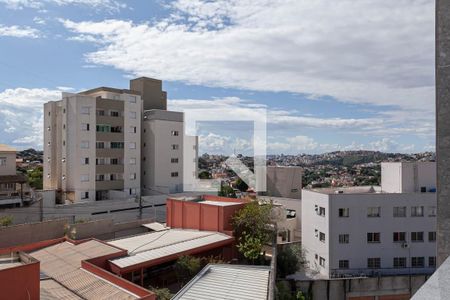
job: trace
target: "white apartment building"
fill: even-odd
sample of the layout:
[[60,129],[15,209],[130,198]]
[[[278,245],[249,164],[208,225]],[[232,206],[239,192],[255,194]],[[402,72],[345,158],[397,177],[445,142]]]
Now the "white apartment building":
[[308,190],[302,190],[302,243],[310,269],[317,272],[324,277],[395,274],[430,273],[434,271],[436,264],[436,182],[435,163],[423,162],[409,163],[382,163],[382,187],[325,188]]
[[76,94],[62,93],[62,100],[49,102],[44,105],[44,189],[53,189],[57,191],[57,203],[69,203],[113,199],[122,199],[134,197],[140,192],[141,123],[143,102],[139,92],[128,90],[101,87]]
[[155,110],[148,110],[144,112],[142,134],[142,181],[143,195],[164,194],[183,192],[183,140],[184,136],[183,119],[183,113],[178,112],[154,109]]

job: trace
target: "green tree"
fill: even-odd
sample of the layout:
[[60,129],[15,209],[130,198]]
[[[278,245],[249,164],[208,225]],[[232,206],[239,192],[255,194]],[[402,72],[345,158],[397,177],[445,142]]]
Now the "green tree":
[[13,217],[11,216],[2,216],[4,217],[0,217],[0,226],[8,226],[12,224],[13,222]]
[[261,255],[263,246],[271,240],[272,233],[268,226],[271,222],[270,214],[272,206],[269,204],[264,204],[260,205],[257,201],[252,201],[246,205],[235,214],[232,220],[235,235],[237,242],[237,247],[240,253],[247,259],[254,263]]
[[27,172],[28,184],[32,187],[36,189],[42,189],[43,187],[43,168],[44,167],[40,166],[33,169],[28,170]]
[[290,290],[288,284],[285,282],[281,281],[276,283],[276,292],[275,299],[278,300],[296,300],[296,297],[293,296],[291,291]]
[[174,266],[174,270],[175,270],[177,277],[180,283],[183,285],[191,279],[200,271],[201,267],[201,259],[196,257],[185,255],[187,256],[183,256],[179,257]]
[[222,185],[219,192],[218,191],[218,196],[225,197],[233,198],[237,198],[235,191],[230,186],[226,185]]
[[159,288],[151,287],[150,285],[149,289],[154,293],[155,293],[156,297],[157,300],[170,300],[172,297],[172,295],[169,289],[167,288]]
[[294,245],[288,245],[279,252],[277,256],[277,277],[283,278],[298,271],[305,263],[304,254],[300,246]]
[[210,172],[206,171],[202,171],[200,172],[198,177],[201,179],[210,179],[211,177],[211,176]]
[[236,188],[240,190],[242,192],[243,192],[247,191],[248,187],[248,185],[240,178],[238,178],[236,182]]

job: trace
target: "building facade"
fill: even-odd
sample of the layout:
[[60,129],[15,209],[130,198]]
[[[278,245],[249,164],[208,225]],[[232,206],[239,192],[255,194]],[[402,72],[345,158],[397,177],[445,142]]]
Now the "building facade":
[[62,93],[62,100],[49,102],[44,105],[44,189],[52,189],[57,190],[57,199],[61,203],[69,203],[135,197],[140,191],[140,160],[142,101],[139,92],[102,87],[76,94]]
[[[432,273],[436,266],[436,202],[435,185],[430,182],[419,184],[420,192],[415,192],[410,189],[399,189],[403,192],[388,192],[378,187],[327,188],[302,191],[302,244],[305,250],[310,269],[325,277],[348,276],[363,276],[395,274],[425,274]],[[393,178],[398,174],[398,163],[383,164],[382,171],[382,177]],[[408,178],[401,178],[400,182],[408,182],[409,171],[400,175]],[[417,164],[417,170],[429,170],[425,165]],[[396,189],[390,181],[388,189]],[[409,165],[399,167],[409,169]]]
[[269,196],[300,199],[301,199],[303,169],[299,167],[285,166],[269,166],[266,168],[267,176],[267,192],[263,194]]

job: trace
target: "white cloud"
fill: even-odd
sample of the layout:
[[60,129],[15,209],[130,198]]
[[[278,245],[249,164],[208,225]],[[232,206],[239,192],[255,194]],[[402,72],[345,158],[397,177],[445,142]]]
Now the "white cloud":
[[21,147],[35,147],[42,148],[43,132],[43,104],[46,102],[60,99],[61,95],[61,90],[51,90],[43,88],[37,89],[17,88],[15,89],[8,89],[0,93],[0,118],[4,127],[1,135],[3,141]]
[[126,7],[126,4],[119,1],[111,0],[0,0],[0,3],[3,3],[7,8],[16,10],[19,9],[29,8],[45,10],[43,9],[47,4],[51,4],[61,6],[74,5],[85,6],[90,7],[96,9],[103,9],[109,11],[117,11],[121,9]]
[[4,26],[0,23],[0,36],[16,37],[23,38],[23,37],[30,38],[37,38],[41,36],[41,34],[39,30],[32,28],[28,26],[19,26],[15,25],[11,26]]
[[203,0],[179,0],[171,3],[172,15],[168,18],[152,23],[134,23],[130,21],[108,20],[97,22],[74,22],[67,20],[63,22],[64,26],[86,40],[88,35],[101,42],[97,51],[86,54],[87,62],[111,66],[136,75],[144,75],[169,80],[178,80],[190,83],[224,87],[234,87],[254,90],[285,91],[318,95],[330,95],[343,102],[369,103],[379,105],[395,105],[404,109],[414,109],[426,112],[433,112],[434,86],[434,1],[418,0],[378,1],[327,0],[309,1],[287,0],[280,1],[254,0],[209,1]]

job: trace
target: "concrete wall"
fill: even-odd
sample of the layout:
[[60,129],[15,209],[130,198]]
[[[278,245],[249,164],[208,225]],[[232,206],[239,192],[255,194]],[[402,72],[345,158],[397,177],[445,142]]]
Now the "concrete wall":
[[436,162],[389,162],[381,164],[381,181],[382,191],[390,193],[408,193],[421,192],[421,188],[424,187],[427,192],[436,188]]
[[450,156],[450,60],[450,1],[438,0],[436,2],[436,150],[437,172],[438,202],[438,264],[442,263],[450,254]]
[[266,167],[267,173],[267,191],[265,194],[268,196],[281,197],[301,199],[302,181],[303,169],[299,167],[291,167],[271,166]]
[[5,158],[6,158],[6,164],[4,165],[0,165],[0,176],[7,175],[16,175],[16,152],[0,152],[0,159]]
[[367,278],[341,279],[326,280],[302,281],[296,281],[293,285],[297,290],[301,290],[306,295],[310,295],[312,300],[389,300],[405,300],[410,298],[423,284],[429,277],[425,275],[412,275],[410,276],[391,276]]

